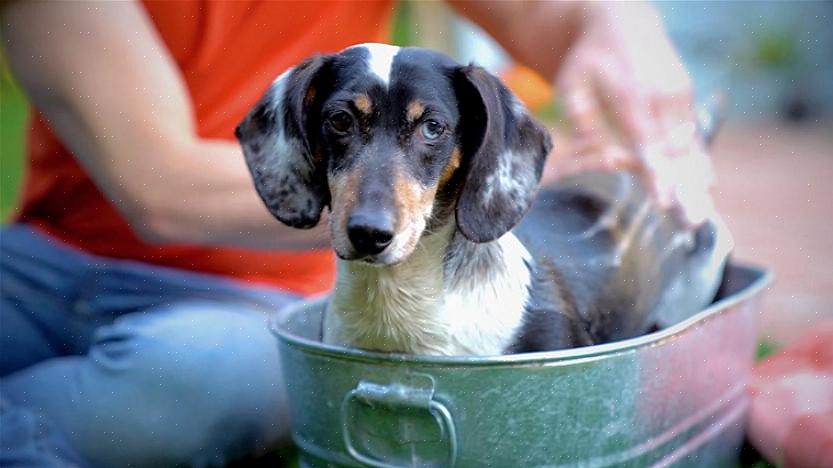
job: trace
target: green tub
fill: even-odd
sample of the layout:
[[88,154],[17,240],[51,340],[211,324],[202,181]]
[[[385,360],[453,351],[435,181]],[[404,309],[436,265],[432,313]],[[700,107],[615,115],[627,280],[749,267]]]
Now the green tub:
[[294,441],[301,450],[301,466],[406,466],[511,467],[528,466],[579,467],[616,466],[730,466],[735,462],[743,437],[748,398],[746,387],[755,356],[759,302],[772,274],[752,267],[732,265],[726,272],[721,299],[705,310],[669,328],[630,340],[569,350],[490,357],[430,357],[383,354],[328,346],[319,341],[323,300],[295,306],[274,321],[291,408]]

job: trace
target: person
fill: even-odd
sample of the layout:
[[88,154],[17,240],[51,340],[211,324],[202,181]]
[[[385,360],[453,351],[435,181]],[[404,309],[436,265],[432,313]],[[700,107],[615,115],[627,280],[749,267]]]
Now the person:
[[[0,363],[2,381],[0,465],[214,465],[262,453],[289,441],[289,421],[276,346],[267,324],[269,314],[301,298],[326,292],[335,276],[323,222],[310,232],[287,228],[272,218],[258,198],[233,133],[235,126],[278,74],[314,52],[334,52],[358,42],[387,42],[393,2],[155,2],[140,3],[84,3],[4,2],[0,8],[4,45],[11,68],[35,105],[27,145],[28,169],[19,217],[2,231]],[[630,168],[642,174],[656,200],[695,225],[704,215],[696,203],[711,183],[709,164],[695,138],[691,82],[662,25],[660,16],[651,5],[566,2],[472,2],[455,0],[451,7],[483,27],[516,59],[557,83],[580,143],[576,158],[553,162],[556,174],[591,167]],[[613,117],[622,145],[600,137],[607,116]]]

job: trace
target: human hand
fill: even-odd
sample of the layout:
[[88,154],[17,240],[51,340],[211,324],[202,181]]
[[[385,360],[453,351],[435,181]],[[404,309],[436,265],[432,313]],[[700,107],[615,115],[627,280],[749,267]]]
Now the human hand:
[[709,189],[714,180],[711,162],[697,131],[691,81],[663,26],[659,13],[648,4],[620,3],[589,3],[581,10],[582,26],[560,68],[557,78],[558,89],[564,97],[568,116],[574,127],[577,139],[572,160],[563,162],[559,168],[561,173],[592,169],[629,169],[639,173],[648,191],[661,207],[675,211],[687,225],[697,226],[714,211]]

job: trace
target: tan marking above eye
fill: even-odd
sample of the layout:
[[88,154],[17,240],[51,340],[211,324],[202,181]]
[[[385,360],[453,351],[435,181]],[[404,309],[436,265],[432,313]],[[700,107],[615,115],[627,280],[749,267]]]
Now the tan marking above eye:
[[361,112],[365,114],[371,114],[372,104],[370,98],[366,95],[362,94],[354,98],[353,102],[356,108]]
[[409,122],[413,122],[423,115],[425,109],[422,103],[418,101],[413,101],[408,104],[407,108],[407,112],[406,116]]

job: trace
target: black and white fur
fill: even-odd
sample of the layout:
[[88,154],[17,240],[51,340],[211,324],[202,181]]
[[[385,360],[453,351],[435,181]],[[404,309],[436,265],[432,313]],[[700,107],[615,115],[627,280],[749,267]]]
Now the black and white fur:
[[333,55],[315,56],[280,76],[236,130],[258,191],[273,215],[290,226],[308,228],[317,225],[324,207],[330,207],[329,226],[338,261],[336,285],[330,297],[323,325],[324,342],[379,351],[440,355],[493,355],[581,346],[635,336],[663,323],[668,313],[693,313],[709,303],[714,294],[730,244],[723,225],[710,222],[692,235],[661,214],[646,199],[634,177],[624,173],[588,174],[536,193],[544,162],[551,145],[549,133],[532,119],[522,104],[493,76],[477,66],[463,66],[432,50],[364,43]]

